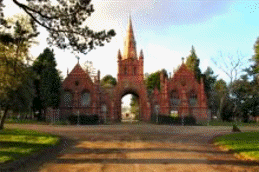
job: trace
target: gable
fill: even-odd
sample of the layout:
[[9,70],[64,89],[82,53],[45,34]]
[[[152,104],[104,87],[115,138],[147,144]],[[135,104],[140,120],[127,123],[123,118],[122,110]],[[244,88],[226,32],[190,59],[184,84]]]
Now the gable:
[[74,90],[75,86],[77,87],[78,86],[82,88],[80,89],[84,89],[86,88],[84,87],[89,87],[85,89],[89,89],[91,90],[93,87],[93,82],[87,72],[83,70],[83,68],[79,65],[81,64],[76,64],[76,65],[68,75],[63,82],[63,84],[62,84],[64,89],[70,89]]

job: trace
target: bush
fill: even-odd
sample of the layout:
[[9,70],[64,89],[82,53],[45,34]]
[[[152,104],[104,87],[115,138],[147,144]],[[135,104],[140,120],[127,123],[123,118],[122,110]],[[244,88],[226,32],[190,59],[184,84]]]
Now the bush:
[[193,116],[189,115],[191,116],[185,116],[184,119],[184,125],[195,125],[196,124],[196,120]]
[[[85,115],[87,114],[81,114],[83,115],[79,115],[79,124],[81,125],[98,124],[99,122],[99,118],[97,114]],[[69,123],[73,125],[78,124],[78,116],[76,115],[71,115],[68,117],[68,121],[71,122]]]
[[[165,115],[160,114],[159,116],[158,114],[158,124],[165,124],[182,125],[182,118],[178,117],[176,117]],[[187,116],[183,118],[184,125],[195,125],[196,123],[196,119],[192,116]],[[153,122],[156,122],[156,115],[152,115],[153,118],[152,119]]]

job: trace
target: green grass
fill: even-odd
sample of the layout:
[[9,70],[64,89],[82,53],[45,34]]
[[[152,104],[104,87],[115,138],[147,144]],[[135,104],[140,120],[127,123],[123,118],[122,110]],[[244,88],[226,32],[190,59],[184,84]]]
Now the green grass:
[[15,129],[3,129],[5,130],[0,130],[0,164],[10,162],[18,159],[22,157],[30,155],[43,149],[58,144],[60,140],[59,137],[52,135],[44,133],[34,131]]
[[16,119],[6,119],[5,123],[10,124],[16,124],[14,123],[21,124],[42,124],[46,125],[49,123],[46,122],[34,120],[28,119],[27,120],[25,119],[20,120]]
[[254,159],[259,160],[259,132],[245,132],[241,133],[236,133],[222,136],[214,139],[214,142],[216,145],[223,146],[223,147],[229,149],[227,150],[232,150],[239,155],[246,159]]

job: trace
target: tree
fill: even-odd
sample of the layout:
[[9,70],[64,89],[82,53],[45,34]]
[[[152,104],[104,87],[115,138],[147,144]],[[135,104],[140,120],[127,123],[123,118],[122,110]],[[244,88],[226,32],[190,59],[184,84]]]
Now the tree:
[[136,95],[132,95],[131,100],[130,107],[131,105],[130,110],[130,112],[134,114],[135,114],[135,119],[139,119],[140,111],[139,101],[137,96]]
[[[219,56],[215,59],[216,58],[212,59],[212,60],[216,66],[220,69],[228,76],[230,81],[227,87],[227,91],[229,96],[228,100],[233,102],[234,105],[232,110],[232,114],[236,114],[237,106],[237,105],[233,97],[233,85],[234,81],[238,80],[238,79],[243,71],[243,66],[245,65],[244,58],[244,57],[241,52],[237,51],[237,55],[236,56],[230,55],[232,54],[225,55],[224,56],[222,52],[219,52]],[[234,119],[236,119],[235,117]]]
[[243,117],[244,122],[248,122],[249,120],[249,115],[256,114],[259,112],[257,111],[256,113],[256,110],[259,105],[259,101],[258,86],[257,87],[249,82],[246,76],[241,78],[243,79],[237,80],[233,83],[233,93],[235,101],[237,105],[237,115],[239,115]]
[[[49,32],[49,36],[47,40],[48,44],[56,46],[62,49],[68,49],[85,54],[97,46],[103,46],[105,42],[110,42],[111,38],[116,35],[114,30],[109,30],[107,33],[105,30],[97,32],[94,31],[85,25],[86,19],[91,16],[94,11],[93,5],[91,4],[91,0],[59,0],[55,1],[49,0],[26,0],[27,3],[23,3],[19,0],[12,0],[13,3],[21,9],[31,18],[33,22],[40,26],[44,28]],[[0,0],[0,25],[5,27],[7,26],[3,11],[4,6],[2,2],[4,0]]]
[[217,116],[218,118],[222,117],[222,111],[224,106],[224,102],[226,101],[228,91],[227,93],[227,86],[226,82],[222,79],[221,79],[217,81],[216,80],[215,87],[216,95],[214,97],[216,100],[218,106],[217,109],[218,109]]
[[158,88],[160,91],[160,73],[162,72],[165,77],[167,78],[168,76],[167,71],[165,69],[161,69],[163,70],[160,70],[150,74],[151,75],[147,75],[146,82],[145,80],[146,86],[149,92],[155,89],[156,88]]
[[[20,23],[20,21],[16,21],[15,24],[1,31],[0,36],[0,82],[0,110],[4,112],[0,119],[0,129],[2,129],[4,125],[4,122],[9,110],[19,110],[26,109],[28,104],[30,105],[31,98],[34,92],[31,86],[30,82],[32,74],[28,64],[25,62],[29,60],[28,51],[31,45],[34,38],[38,36],[38,33],[36,28],[33,24],[29,23]],[[24,25],[31,26],[29,27],[24,27]]]
[[194,72],[195,76],[199,83],[200,81],[201,75],[201,71],[199,67],[200,60],[199,59],[196,54],[194,47],[193,45],[192,48],[190,52],[191,53],[187,58],[186,62],[186,66],[192,71]]
[[39,111],[39,114],[38,119],[40,120],[44,119],[44,113],[48,107],[54,108],[58,108],[60,102],[61,90],[61,84],[62,86],[60,72],[56,69],[57,63],[56,65],[55,56],[53,50],[49,49],[50,48],[45,48],[44,50],[33,63],[33,69],[37,75],[37,79],[34,80],[36,90],[37,90],[33,105],[35,112],[35,110]]
[[215,77],[214,72],[211,67],[207,67],[206,71],[203,73],[204,81],[205,92],[208,102],[208,106],[210,110],[211,108],[212,113],[215,114],[216,112],[216,107],[217,107],[215,98],[214,98],[216,93],[214,87],[215,84],[218,76],[217,74]]
[[100,82],[101,82],[101,86],[105,86],[103,87],[108,86],[115,86],[117,83],[116,78],[115,78],[111,75],[107,75],[103,77]]
[[259,37],[258,37],[254,45],[254,54],[251,60],[255,63],[251,66],[253,73],[258,74],[259,72]]

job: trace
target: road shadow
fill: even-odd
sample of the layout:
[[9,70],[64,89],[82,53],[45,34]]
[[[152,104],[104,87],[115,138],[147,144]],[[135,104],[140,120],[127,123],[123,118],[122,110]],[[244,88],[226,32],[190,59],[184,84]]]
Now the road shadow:
[[61,164],[92,164],[96,163],[105,164],[200,164],[200,165],[204,164],[211,165],[226,165],[245,166],[259,166],[259,162],[253,161],[232,160],[216,160],[196,159],[57,159],[54,163]]

